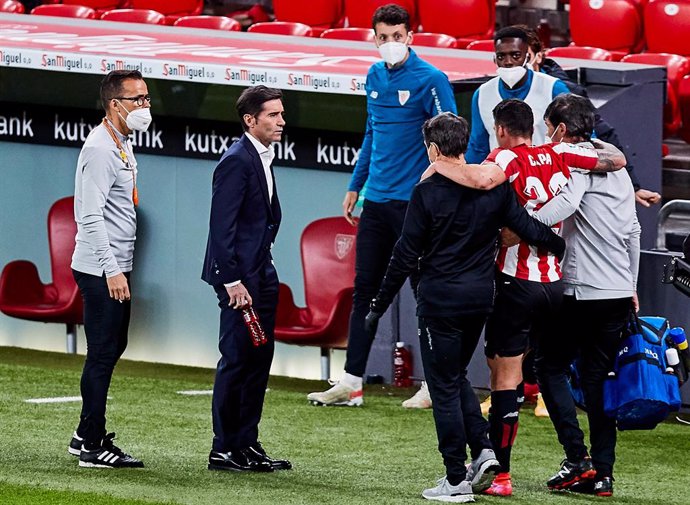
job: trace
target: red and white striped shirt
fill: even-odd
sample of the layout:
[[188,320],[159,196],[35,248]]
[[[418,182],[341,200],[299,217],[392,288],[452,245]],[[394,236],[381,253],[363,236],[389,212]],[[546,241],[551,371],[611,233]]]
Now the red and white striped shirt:
[[[516,193],[519,202],[531,214],[557,195],[570,177],[569,166],[586,169],[592,169],[597,165],[598,156],[596,152],[587,148],[565,143],[556,143],[539,146],[528,146],[524,144],[510,149],[494,148],[485,161],[495,163],[501,167]],[[544,249],[536,248],[522,241],[518,244],[509,248],[501,246],[496,259],[498,268],[505,274],[521,279],[539,282],[553,282],[561,279],[561,270],[556,257]],[[561,222],[553,227],[556,232],[560,230]]]

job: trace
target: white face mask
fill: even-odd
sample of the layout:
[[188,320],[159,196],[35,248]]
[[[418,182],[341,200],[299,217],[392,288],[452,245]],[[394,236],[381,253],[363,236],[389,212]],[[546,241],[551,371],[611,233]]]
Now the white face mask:
[[[130,130],[139,131],[146,131],[152,122],[152,118],[150,108],[139,108],[130,112],[125,120],[126,125]],[[119,116],[124,119],[120,113],[118,111]],[[117,101],[127,110],[122,103]]]
[[510,68],[498,67],[497,70],[497,74],[500,78],[509,88],[513,88],[526,74],[527,70],[523,65],[518,67],[508,67]]
[[550,143],[561,143],[563,138],[562,136],[559,141],[555,141],[554,138],[558,130],[559,124],[554,130],[551,136],[547,135],[545,137],[549,144]]
[[408,48],[407,44],[399,42],[387,42],[378,47],[381,58],[388,64],[392,66],[403,61],[408,53]]

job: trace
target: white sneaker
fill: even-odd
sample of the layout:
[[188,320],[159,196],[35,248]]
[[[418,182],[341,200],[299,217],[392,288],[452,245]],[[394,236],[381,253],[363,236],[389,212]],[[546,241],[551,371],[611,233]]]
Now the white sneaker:
[[312,392],[307,395],[307,399],[314,405],[329,406],[363,406],[363,389],[356,390],[340,382],[326,391],[322,392]]
[[422,497],[429,500],[447,502],[458,503],[475,502],[474,496],[470,482],[465,480],[454,486],[449,484],[446,477],[444,477],[438,481],[438,485],[432,488],[426,489],[422,492]]
[[496,458],[493,450],[486,448],[482,450],[477,458],[472,460],[467,471],[466,481],[469,482],[474,493],[481,493],[490,487],[495,478],[500,471],[501,467],[499,462]]
[[406,408],[427,409],[432,407],[432,401],[429,392],[427,384],[425,381],[423,381],[419,390],[410,398],[402,402],[402,406]]

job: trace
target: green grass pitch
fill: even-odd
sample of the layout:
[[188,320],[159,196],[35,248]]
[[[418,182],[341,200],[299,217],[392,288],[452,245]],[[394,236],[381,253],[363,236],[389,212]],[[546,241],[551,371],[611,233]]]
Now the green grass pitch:
[[[325,387],[321,382],[271,377],[260,434],[268,454],[291,459],[295,469],[271,474],[244,474],[208,471],[205,466],[211,439],[210,396],[181,396],[175,391],[211,389],[214,370],[123,361],[117,367],[110,392],[108,427],[119,434],[116,444],[145,461],[146,469],[82,469],[66,449],[79,414],[80,403],[27,404],[25,398],[77,396],[83,357],[0,347],[0,505],[102,505],[185,504],[214,505],[295,504],[422,504],[421,491],[444,473],[437,447],[431,411],[406,411],[399,404],[414,391],[378,386],[366,387],[364,408],[327,408],[310,406],[305,393]],[[669,421],[653,431],[619,433],[614,498],[600,498],[548,492],[543,484],[557,469],[563,456],[549,419],[536,419],[527,405],[523,411],[513,459],[514,496],[508,499],[478,496],[476,502],[522,504],[690,504],[690,427]]]

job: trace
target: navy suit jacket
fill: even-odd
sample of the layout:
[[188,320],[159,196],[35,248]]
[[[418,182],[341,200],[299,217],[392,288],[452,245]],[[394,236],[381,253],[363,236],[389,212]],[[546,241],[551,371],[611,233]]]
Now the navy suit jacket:
[[213,179],[209,234],[202,274],[202,279],[213,286],[217,286],[239,280],[246,284],[271,257],[271,246],[275,239],[281,219],[281,211],[274,181],[272,202],[270,203],[266,178],[259,153],[244,133],[223,155],[214,172]]

